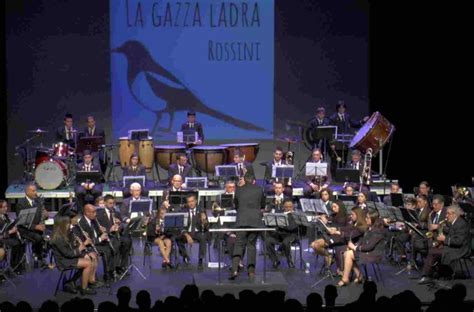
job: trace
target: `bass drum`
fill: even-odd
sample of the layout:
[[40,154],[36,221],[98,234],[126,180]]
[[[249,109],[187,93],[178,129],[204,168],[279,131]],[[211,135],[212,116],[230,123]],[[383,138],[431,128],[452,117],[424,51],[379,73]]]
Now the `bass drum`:
[[367,149],[371,148],[373,154],[376,154],[388,141],[392,135],[396,128],[385,118],[378,112],[375,112],[365,124],[364,124],[353,138],[350,144],[350,149],[359,149],[362,153],[366,153]]
[[140,140],[139,143],[138,152],[140,161],[145,167],[147,172],[151,172],[154,162],[154,148],[153,141],[152,139],[149,139],[145,140]]
[[54,190],[61,186],[68,178],[68,169],[65,163],[60,160],[56,159],[51,159],[41,163],[36,167],[35,172],[35,181],[38,186],[43,189],[48,190]]
[[220,146],[226,147],[227,151],[227,162],[233,162],[233,160],[234,154],[236,150],[240,150],[245,156],[245,161],[248,162],[253,163],[257,157],[259,150],[259,144],[257,143],[235,143],[231,144],[221,144]]
[[122,169],[123,168],[129,167],[129,163],[131,155],[135,153],[136,149],[135,142],[131,140],[128,139],[128,137],[120,137],[119,140],[119,156]]

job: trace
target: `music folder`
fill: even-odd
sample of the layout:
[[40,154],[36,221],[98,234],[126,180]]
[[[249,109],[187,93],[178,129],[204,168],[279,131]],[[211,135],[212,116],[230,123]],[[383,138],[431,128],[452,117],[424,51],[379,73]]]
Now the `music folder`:
[[98,184],[101,182],[102,178],[102,173],[99,171],[77,171],[76,174],[76,182],[77,184],[86,183],[93,183]]
[[238,175],[237,170],[237,166],[233,165],[221,165],[215,167],[216,174],[215,175],[219,177],[223,177],[228,178],[237,177]]
[[37,210],[38,209],[42,209],[39,207],[34,207],[30,208],[21,210],[18,216],[17,215],[16,223],[17,227],[23,227],[27,229],[30,229],[33,221],[35,217]]
[[233,203],[234,199],[232,194],[221,194],[219,198],[220,203],[220,207],[223,209],[231,209],[235,206],[234,205]]
[[204,189],[208,188],[208,181],[207,177],[185,177],[185,180],[186,188],[193,189]]
[[288,178],[292,178],[294,173],[294,166],[292,165],[282,165],[278,166],[272,165],[272,177],[275,178],[282,178],[280,179]]
[[287,227],[288,225],[288,217],[286,214],[282,213],[268,213],[264,215],[264,222],[266,226],[275,227]]
[[357,196],[353,195],[349,195],[341,194],[342,195],[338,195],[338,200],[340,200],[344,202],[349,201],[353,202],[354,203],[358,202],[357,201]]
[[195,129],[185,129],[182,131],[178,131],[177,134],[177,142],[180,143],[191,144],[196,142],[197,140],[198,142],[198,134]]
[[165,214],[164,223],[164,228],[167,229],[182,229],[186,227],[188,222],[188,214],[186,213],[167,213]]
[[131,216],[134,215],[147,215],[151,214],[152,210],[153,201],[150,199],[140,199],[138,200],[132,200],[130,201],[129,212]]
[[337,136],[337,126],[317,126],[313,131],[312,135],[314,140],[320,140],[324,139],[328,141],[334,140]]
[[303,212],[307,212],[314,213],[316,212],[316,208],[315,199],[303,198],[301,198],[299,199],[301,208]]
[[186,199],[188,195],[195,195],[196,199],[198,199],[198,192],[196,191],[170,191],[169,194],[169,201],[170,205],[175,206],[184,206],[186,203]]
[[404,205],[403,194],[401,193],[390,193],[390,197],[392,205],[392,206],[399,207],[403,207]]
[[360,171],[356,169],[342,168],[340,169],[336,169],[336,176],[335,178],[336,182],[344,183],[345,182],[360,183]]
[[129,189],[131,184],[136,183],[141,184],[139,185],[143,188],[145,185],[146,177],[142,175],[140,176],[123,176],[123,187]]
[[150,139],[149,134],[149,129],[133,129],[128,131],[128,136],[129,140],[135,141],[146,140]]

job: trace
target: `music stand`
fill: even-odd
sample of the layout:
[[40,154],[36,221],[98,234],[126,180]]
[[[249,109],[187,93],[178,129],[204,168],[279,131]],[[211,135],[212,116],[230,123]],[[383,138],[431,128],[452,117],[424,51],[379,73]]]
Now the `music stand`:
[[264,215],[264,223],[266,226],[273,227],[286,227],[289,225],[288,218],[287,214],[281,213],[268,213]]
[[323,205],[322,200],[314,200],[316,213],[319,214],[323,214],[329,216],[330,214],[325,205]]
[[325,140],[329,141],[334,140],[337,136],[337,127],[335,126],[318,126],[318,127],[314,129],[312,134],[314,139],[317,140]]
[[226,178],[233,178],[238,176],[237,170],[237,166],[233,165],[221,165],[215,167],[216,176]]
[[392,205],[392,206],[399,207],[403,207],[404,205],[403,194],[401,193],[390,193],[390,197]]
[[138,200],[131,200],[129,206],[129,214],[132,215],[132,213],[136,213],[139,215],[150,215],[152,211],[153,200],[149,199],[140,199]]
[[16,226],[19,227],[24,227],[22,228],[30,229],[33,221],[35,217],[38,208],[40,207],[31,207],[33,208],[25,209],[21,210],[18,216],[17,217]]
[[133,129],[128,131],[128,136],[129,140],[136,141],[144,140],[148,140],[149,138],[149,129]]
[[326,163],[317,163],[307,162],[306,164],[305,171],[305,175],[308,176],[327,176],[327,172],[328,164]]
[[342,183],[347,182],[356,183],[360,183],[360,171],[356,169],[353,169],[344,168],[340,169],[336,169],[336,176],[335,178],[336,182]]
[[187,196],[192,194],[193,195],[198,199],[198,192],[196,191],[170,191],[169,194],[169,202],[172,207],[177,207],[177,205],[180,209],[183,208],[186,204],[186,200]]
[[92,183],[99,184],[101,181],[102,177],[102,173],[99,171],[77,171],[76,174],[76,182],[77,184],[86,183]]
[[220,205],[221,209],[230,209],[234,208],[234,199],[232,194],[221,194],[219,198]]
[[376,210],[378,211],[380,219],[392,219],[392,215],[390,211],[388,210],[386,206],[382,204],[383,205],[376,205]]
[[355,202],[353,201],[343,201],[344,204],[346,208],[346,211],[349,215],[352,211],[352,210],[355,206]]
[[145,185],[146,177],[142,175],[140,176],[123,176],[123,187],[129,189],[131,185],[131,184],[136,183],[141,184],[139,185],[143,188]]
[[316,211],[315,203],[315,199],[303,198],[301,198],[299,199],[301,208],[304,213],[309,212],[314,214]]
[[357,202],[357,196],[353,195],[348,195],[340,194],[342,195],[338,195],[338,200],[340,200],[344,202],[349,201],[355,203]]
[[207,177],[185,177],[185,180],[186,188],[193,189],[204,189],[208,188],[208,181]]
[[285,178],[292,178],[294,173],[294,166],[292,165],[284,165],[278,166],[272,165],[272,177],[275,178],[279,178],[283,180]]
[[411,210],[406,208],[401,207],[399,208],[403,218],[403,221],[411,223],[418,223],[418,219],[417,215],[412,213]]
[[196,129],[185,129],[185,130],[177,132],[177,141],[178,143],[191,144],[196,143],[194,142],[198,141],[198,133],[194,130]]
[[101,145],[105,145],[105,140],[103,136],[92,136],[90,137],[80,137],[77,144],[76,153],[78,154],[82,154],[85,150],[89,150],[89,151],[94,153],[99,152]]
[[[143,225],[145,221],[145,219],[144,215],[140,215],[141,211],[144,210],[142,206],[143,205],[130,205],[132,210],[138,209],[137,210],[136,212],[129,213],[132,217],[132,213],[135,214],[139,214],[139,216],[133,218],[131,217],[131,219],[128,225],[128,232],[143,232]],[[121,281],[132,268],[145,280],[147,279],[146,277],[140,270],[132,261],[128,266],[127,268],[122,274],[119,278]],[[133,202],[137,202],[144,201],[146,200],[139,200],[135,201],[131,201]]]

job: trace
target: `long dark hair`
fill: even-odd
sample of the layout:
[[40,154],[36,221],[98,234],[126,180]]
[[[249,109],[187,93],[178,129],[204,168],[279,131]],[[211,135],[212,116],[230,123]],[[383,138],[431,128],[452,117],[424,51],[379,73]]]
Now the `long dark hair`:
[[68,240],[69,233],[70,229],[70,225],[71,223],[70,218],[65,216],[61,216],[56,219],[55,222],[53,231],[51,241],[56,241],[60,239]]
[[339,210],[333,218],[333,222],[338,223],[336,224],[346,225],[347,221],[347,213],[346,208],[343,202],[339,200],[335,202],[332,204],[336,204],[339,208]]
[[357,207],[352,208],[352,210],[356,215],[356,221],[354,226],[355,226],[362,232],[366,232],[368,228],[367,221],[366,223],[365,217],[366,219],[366,214],[364,210],[362,208],[355,206]]
[[367,216],[371,221],[371,227],[370,225],[371,230],[379,230],[383,229],[384,226],[382,221],[380,218],[379,212],[375,210],[371,210],[367,215]]

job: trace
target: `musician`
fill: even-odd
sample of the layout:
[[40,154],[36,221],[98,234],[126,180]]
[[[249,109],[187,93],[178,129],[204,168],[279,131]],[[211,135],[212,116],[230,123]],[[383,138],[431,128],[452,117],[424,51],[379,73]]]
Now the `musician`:
[[105,143],[105,131],[97,126],[96,123],[94,116],[90,115],[87,118],[87,126],[83,129],[82,136],[85,137],[103,137]]
[[97,221],[97,214],[96,207],[91,204],[85,204],[83,214],[73,232],[84,242],[88,237],[97,250],[102,257],[104,266],[104,281],[107,286],[113,279],[115,266],[113,254],[113,246],[107,233],[107,229],[99,225],[100,221]]
[[356,206],[360,208],[365,211],[369,211],[367,210],[369,209],[367,205],[368,195],[364,192],[359,192],[357,197],[357,201]]
[[390,194],[392,194],[396,194],[401,193],[400,190],[400,185],[396,182],[392,182],[390,188],[390,193],[389,195],[386,195],[383,200],[383,203],[387,206],[393,206],[392,204],[391,195]]
[[[307,178],[303,187],[304,196],[310,196],[329,186],[331,182],[331,177],[330,170],[328,170],[327,175],[322,177],[318,176],[308,177]],[[309,162],[314,163],[325,163],[322,158],[322,154],[320,148],[315,148],[312,152],[312,156]]]
[[[384,224],[388,226],[392,230],[388,232],[387,241],[391,242],[392,249],[397,251],[401,261],[406,260],[406,251],[404,246],[410,239],[409,231],[405,226],[403,222],[396,221],[395,223],[391,222],[392,221],[385,218],[383,220]],[[417,209],[416,211],[417,203],[417,198],[410,197],[405,200],[404,204],[404,208],[408,210],[413,216],[417,216]],[[409,220],[408,222],[413,223],[413,220]],[[392,250],[390,250],[390,251],[392,255]]]
[[425,181],[420,182],[417,192],[415,189],[415,193],[418,195],[426,195],[430,203],[432,202],[433,198],[433,196],[431,188],[428,182],[426,181]]
[[353,150],[351,156],[351,160],[348,165],[347,167],[351,169],[355,169],[360,171],[360,175],[362,175],[363,167],[364,167],[364,163],[362,160],[362,154],[359,150],[355,149],[357,150]]
[[310,121],[309,128],[310,133],[313,140],[313,148],[319,148],[323,151],[327,151],[327,146],[328,142],[326,142],[326,147],[324,144],[324,140],[322,140],[316,139],[316,132],[318,127],[325,126],[329,126],[331,123],[330,119],[326,117],[326,111],[324,107],[318,107],[315,114],[314,118]]
[[187,253],[185,245],[187,243],[192,246],[195,241],[199,242],[199,252],[198,269],[203,269],[203,260],[206,254],[206,250],[207,244],[210,239],[209,226],[209,222],[205,213],[203,215],[198,212],[197,205],[198,201],[194,194],[189,194],[186,199],[188,210],[188,226],[176,240],[178,245],[179,251],[185,263],[189,263],[190,259]]
[[283,159],[283,154],[284,156],[283,150],[281,147],[277,146],[274,151],[273,154],[273,158],[272,160],[265,163],[265,169],[264,178],[267,184],[272,185],[276,180],[276,179],[272,177],[273,167],[274,166],[280,166],[285,164],[285,163]]
[[65,143],[74,148],[75,146],[76,131],[73,127],[73,118],[72,114],[68,113],[64,115],[64,125],[60,127],[56,130],[56,139],[57,141]]
[[284,192],[284,187],[282,182],[274,182],[273,185],[274,195],[275,193],[274,197],[271,202],[266,208],[265,211],[275,213],[279,213],[283,212],[283,206],[285,201],[288,200],[292,200],[292,198],[285,195]]
[[[0,200],[0,249],[4,251],[4,255],[6,254],[5,247],[7,247],[11,250],[10,265],[17,274],[22,274],[25,270],[22,262],[23,256],[25,253],[25,247],[24,242],[17,227],[15,225],[11,226],[12,221],[10,219],[7,212],[8,210],[8,205],[6,200]],[[0,255],[0,261],[3,259]]]
[[193,111],[188,111],[187,116],[187,122],[182,124],[181,127],[181,131],[183,131],[189,129],[193,129],[197,132],[198,138],[198,140],[194,143],[197,144],[202,144],[204,141],[204,135],[203,128],[202,124],[196,121],[196,113]]
[[439,224],[441,221],[446,219],[446,209],[444,205],[445,204],[445,200],[443,196],[441,195],[435,195],[433,196],[432,205],[432,210],[429,217],[428,222],[428,227],[429,231],[437,231],[439,227]]
[[[100,196],[102,194],[103,188],[102,184],[96,184],[93,182],[83,182],[79,185],[76,185],[75,190],[76,198],[77,196],[79,206],[82,207],[84,206],[86,202],[93,203],[96,197]],[[89,150],[85,150],[83,153],[83,162],[77,165],[77,171],[83,171],[90,172],[95,171],[102,172],[99,164],[93,161],[94,160],[93,156]]]
[[20,234],[22,237],[32,241],[32,250],[39,263],[39,265],[42,269],[48,265],[44,261],[44,248],[45,242],[43,236],[46,229],[44,222],[48,217],[48,211],[44,207],[44,203],[38,196],[36,185],[33,183],[27,183],[25,186],[25,197],[20,199],[19,200],[16,206],[16,213],[17,218],[22,210],[37,207],[37,209],[30,228],[19,227]]
[[322,189],[320,192],[320,198],[319,200],[322,207],[326,209],[328,213],[327,215],[329,216],[333,214],[332,207],[331,197],[330,190],[326,188],[327,189]]
[[344,186],[343,193],[344,194],[348,196],[353,196],[355,195],[354,191],[354,187],[349,183],[348,184]]
[[[237,211],[237,215],[236,228],[257,228],[263,226],[262,221],[262,215],[261,211],[265,206],[265,196],[262,188],[256,185],[253,174],[247,171],[243,180],[244,184],[237,188],[235,195],[235,207]],[[258,233],[251,231],[240,231],[236,233],[236,240],[234,250],[230,280],[234,280],[238,274],[238,268],[240,261],[243,257],[245,248],[247,251],[247,267],[249,278],[252,279],[255,277],[256,253],[256,244]]]
[[173,211],[174,209],[171,205],[169,201],[169,194],[172,190],[172,192],[183,191],[183,182],[182,177],[178,174],[177,174],[172,177],[171,181],[171,185],[168,189],[163,191],[163,200],[161,206],[162,207],[166,208],[168,210]]
[[255,177],[254,170],[252,163],[245,161],[245,155],[241,150],[237,149],[234,151],[233,162],[228,165],[233,165],[237,167],[237,172],[239,176],[240,180],[239,183],[243,185],[244,181],[243,176],[247,173],[252,176]]
[[188,163],[188,159],[185,153],[180,153],[176,155],[176,163],[170,165],[168,171],[168,178],[171,184],[171,181],[174,175],[180,175],[183,181],[187,177],[192,177],[192,166]]
[[[76,267],[82,269],[82,278],[80,291],[82,295],[96,295],[94,288],[101,286],[100,282],[96,281],[97,259],[98,256],[92,252],[87,252],[87,248],[86,245],[92,244],[92,241],[88,238],[82,241],[73,234],[71,230],[71,221],[69,217],[61,216],[55,220],[54,228],[51,240],[51,245],[54,252],[56,262],[61,268]],[[64,290],[69,292],[76,293],[75,282],[79,277],[78,273],[76,276],[67,281],[64,285]]]
[[353,133],[355,128],[359,128],[369,119],[368,115],[361,120],[353,120],[351,116],[346,112],[347,107],[344,101],[340,100],[336,106],[336,112],[329,118],[331,124],[337,126],[337,133],[345,134],[349,133]]
[[[455,275],[457,267],[453,267],[455,261],[467,256],[471,253],[471,242],[470,225],[462,216],[462,210],[458,205],[448,206],[446,213],[446,224],[443,225],[443,229],[439,229],[439,234],[436,238],[436,244],[430,247],[429,252],[424,264],[423,271],[423,276],[419,281],[420,284],[431,282],[429,278],[433,271],[434,265],[439,261],[442,265],[451,266]],[[436,201],[434,197],[433,202]]]
[[166,268],[173,269],[170,256],[175,233],[174,233],[168,229],[165,229],[165,224],[164,222],[167,209],[163,207],[160,207],[155,217],[151,218],[150,222],[147,222],[147,241],[152,242],[158,246],[163,259],[162,264],[162,268]]
[[336,285],[340,287],[345,286],[349,283],[350,274],[352,270],[354,270],[355,276],[354,283],[361,283],[363,280],[362,274],[358,266],[358,263],[376,262],[382,260],[384,253],[384,247],[385,243],[383,222],[379,217],[378,211],[372,211],[367,214],[366,222],[369,227],[357,244],[349,240],[348,245],[347,244],[348,249],[344,254],[344,266],[343,275],[340,282]]
[[113,246],[114,254],[115,270],[119,276],[127,269],[130,251],[132,246],[132,240],[130,234],[126,231],[122,225],[122,221],[123,219],[119,211],[116,210],[115,199],[112,195],[108,194],[104,198],[100,197],[98,199],[103,199],[104,204],[103,209],[97,211],[97,219],[100,225],[105,228]]
[[129,162],[129,166],[124,168],[123,169],[123,176],[145,176],[146,178],[146,168],[140,162],[138,154],[134,153],[130,156]]
[[278,227],[275,232],[270,232],[265,242],[266,249],[274,268],[277,269],[281,262],[279,261],[275,251],[275,245],[280,244],[282,248],[283,252],[287,259],[287,263],[289,268],[295,268],[291,255],[291,243],[297,239],[298,226],[295,222],[293,215],[294,210],[293,203],[291,199],[286,199],[283,204],[283,208],[284,212],[288,217],[288,226],[284,227]]
[[143,196],[142,192],[142,188],[140,184],[136,182],[135,182],[130,185],[129,191],[130,193],[130,197],[124,199],[121,206],[120,210],[120,214],[123,219],[128,219],[130,216],[130,206],[132,201],[138,200],[149,199],[148,197]]
[[[234,197],[235,191],[236,186],[235,181],[231,180],[227,180],[224,187],[224,191],[225,191],[223,195],[232,195],[232,197]],[[220,205],[218,202],[214,202],[212,208],[213,215],[216,217],[219,215],[222,215],[226,212],[222,209],[221,209]]]

